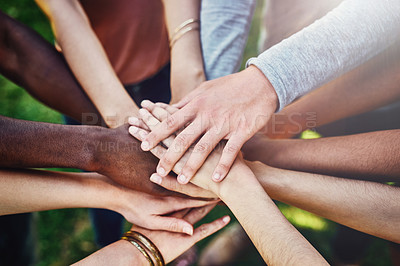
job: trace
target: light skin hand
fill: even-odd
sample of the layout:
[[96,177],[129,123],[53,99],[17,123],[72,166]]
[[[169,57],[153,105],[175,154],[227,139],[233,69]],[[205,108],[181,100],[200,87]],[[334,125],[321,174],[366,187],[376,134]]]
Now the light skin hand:
[[163,230],[173,232],[183,233],[189,235],[193,235],[193,226],[185,220],[171,216],[169,214],[186,209],[191,208],[201,207],[209,205],[215,205],[215,201],[207,201],[168,196],[164,197],[150,195],[145,193],[131,190],[116,184],[114,185],[119,188],[113,198],[118,198],[118,204],[112,209],[120,213],[130,222],[136,225],[147,229],[156,230]]
[[[296,262],[301,261],[303,265],[326,265],[326,263],[320,255],[285,218],[265,192],[251,170],[248,167],[240,156],[236,159],[226,181],[219,183],[213,182],[209,177],[218,162],[222,149],[218,146],[210,155],[207,160],[191,181],[194,184],[205,189],[210,190],[220,197],[227,205],[243,225],[246,231],[267,263],[273,265],[290,265]],[[131,126],[130,130],[131,134],[140,139],[140,135],[146,135],[146,130]],[[155,125],[154,118],[150,118],[142,111],[143,120],[150,128]],[[157,156],[162,156],[167,150],[160,145],[151,150]],[[247,179],[238,179],[239,176],[245,176]],[[163,178],[156,175],[151,178]],[[285,256],[281,256],[284,249]],[[260,224],[265,225],[263,229]]]
[[145,137],[141,147],[146,151],[150,150],[163,140],[187,124],[189,124],[176,138],[166,154],[160,161],[157,170],[158,175],[165,176],[171,171],[176,163],[196,140],[201,138],[194,147],[193,151],[182,171],[179,180],[187,184],[211,152],[222,139],[228,139],[218,164],[212,175],[213,180],[217,182],[222,181],[229,171],[243,144],[261,128],[265,125],[277,107],[277,96],[272,86],[260,70],[252,66],[241,72],[204,83],[175,106],[181,109],[156,126],[149,135]]
[[[151,113],[145,109],[141,109],[140,112],[142,120],[134,119],[130,119],[131,125],[132,125],[129,129],[130,134],[141,141],[148,135],[148,131],[143,128],[147,126],[151,131],[156,125],[160,123],[160,120],[166,119],[169,113],[159,105],[147,101],[143,104],[149,109],[151,109]],[[223,150],[223,145],[219,145],[214,150],[214,152],[209,155],[206,162],[207,166],[203,165],[199,171],[195,175],[191,181],[197,187],[189,186],[190,191],[194,191],[197,193],[204,193],[204,191],[199,190],[198,187],[203,188],[205,190],[213,192],[212,196],[218,195],[220,187],[218,183],[213,182],[209,179],[205,179],[202,177],[210,177],[218,162],[218,160]],[[173,170],[178,174],[183,168],[190,155],[190,151],[183,156],[179,162],[175,165]],[[170,177],[166,179],[157,174],[151,175],[151,180],[156,183],[159,184],[167,182],[172,185],[173,183]],[[154,148],[150,151],[157,157],[162,158],[168,150],[167,149],[159,145]],[[168,147],[173,144],[175,136],[171,136],[164,140],[163,144]],[[188,185],[186,184],[176,188],[184,190],[183,186]],[[180,176],[179,174],[178,179],[181,184],[183,180],[179,180]],[[173,106],[169,109],[173,111]],[[244,163],[240,164],[246,167]]]
[[28,212],[67,208],[100,208],[112,210],[122,214],[128,221],[145,228],[185,233],[190,235],[194,232],[192,225],[184,220],[173,217],[165,216],[183,209],[200,207],[216,203],[213,201],[203,201],[170,196],[164,197],[158,197],[123,187],[105,176],[95,173],[69,173],[38,170],[5,170],[0,170],[0,215],[14,214]]
[[[221,229],[230,222],[230,216],[225,216],[211,223],[201,225],[195,229],[193,235],[190,236],[182,234],[163,231],[153,231],[134,226],[130,229],[139,232],[149,238],[158,248],[163,256],[165,263],[169,263],[191,247],[196,243]],[[148,263],[132,244],[124,240],[120,240],[98,251],[81,261],[74,265],[148,265]],[[215,205],[211,205],[200,208],[196,208],[188,211],[180,211],[172,215],[178,219],[184,219],[189,223],[193,224],[201,220]],[[126,260],[122,264],[115,263],[122,259]]]

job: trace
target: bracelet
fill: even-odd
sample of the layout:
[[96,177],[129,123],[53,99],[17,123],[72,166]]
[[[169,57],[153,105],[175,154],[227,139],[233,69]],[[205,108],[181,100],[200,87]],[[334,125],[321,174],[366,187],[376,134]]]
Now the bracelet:
[[177,40],[178,40],[184,35],[189,32],[193,30],[196,30],[200,27],[187,27],[190,25],[194,23],[199,23],[200,21],[201,20],[192,18],[185,21],[177,27],[174,31],[174,33],[170,39],[170,47],[171,49]]
[[154,264],[150,256],[144,248],[138,243],[133,239],[132,238],[123,236],[121,239],[123,240],[127,240],[129,242],[139,250],[144,256],[149,263],[150,266],[154,266]]
[[154,243],[152,241],[142,234],[136,231],[129,231],[127,232],[123,235],[127,237],[131,237],[134,239],[138,241],[146,247],[152,254],[155,259],[158,266],[165,266],[164,258],[163,257],[161,253]]
[[193,30],[197,30],[200,28],[196,27],[188,27],[178,33],[180,34],[174,35],[175,36],[171,39],[170,44],[170,49],[172,49],[173,45],[184,35],[189,32]]
[[[174,30],[174,34],[178,33],[181,30],[185,27],[193,23],[196,23],[200,21],[199,19],[195,19],[191,18],[192,19],[189,19],[185,21],[181,24]],[[173,39],[172,37],[171,39]]]
[[[156,265],[161,266],[165,266],[164,258],[163,257],[160,251],[154,243],[149,239],[147,237],[140,233],[135,231],[128,231],[123,235],[122,239],[127,239],[137,241],[150,251],[156,261]],[[154,265],[152,261],[151,260],[151,265]]]

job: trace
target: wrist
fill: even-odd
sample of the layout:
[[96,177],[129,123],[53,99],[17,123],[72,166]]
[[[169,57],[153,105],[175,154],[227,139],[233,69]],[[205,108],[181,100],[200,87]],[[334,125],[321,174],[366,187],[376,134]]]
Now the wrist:
[[85,149],[89,158],[85,167],[80,169],[92,172],[104,173],[104,166],[108,164],[107,157],[105,154],[107,151],[107,147],[110,146],[115,145],[114,134],[113,128],[111,129],[100,127],[93,127],[93,129],[90,129],[89,136],[88,140],[86,144]]
[[129,242],[125,240],[120,240],[114,243],[118,251],[118,257],[121,261],[117,264],[119,265],[132,265],[147,266],[150,264],[149,263],[140,251]]
[[231,197],[237,198],[238,193],[242,192],[246,190],[246,188],[250,188],[256,184],[259,184],[255,176],[248,166],[243,163],[239,165],[237,164],[233,166],[228,175],[219,185],[218,188],[215,192],[221,200],[225,202],[230,200]]
[[279,101],[278,96],[273,86],[269,80],[260,69],[253,65],[251,65],[242,72],[247,75],[247,80],[250,80],[255,83],[257,87],[261,90],[262,90],[262,94],[264,98],[265,103],[269,106],[271,113],[273,113],[278,109]]

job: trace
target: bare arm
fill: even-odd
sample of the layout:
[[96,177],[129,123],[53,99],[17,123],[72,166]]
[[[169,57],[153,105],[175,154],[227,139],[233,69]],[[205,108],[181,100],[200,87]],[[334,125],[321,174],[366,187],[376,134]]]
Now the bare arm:
[[53,172],[34,170],[10,170],[0,169],[0,176],[1,189],[0,198],[0,215],[4,215],[36,211],[70,208],[82,208],[87,207],[111,209],[112,203],[112,199],[115,199],[115,207],[118,201],[115,197],[118,191],[117,187],[112,188],[105,178],[97,174],[92,174]]
[[[204,189],[211,191],[220,197],[229,207],[238,219],[267,263],[270,265],[298,265],[299,263],[303,265],[326,265],[326,261],[323,258],[312,246],[285,218],[270,198],[264,191],[257,179],[252,172],[245,164],[240,154],[224,182],[219,183],[213,182],[210,178],[215,167],[222,152],[223,147],[218,147],[210,155],[205,163],[190,182]],[[158,121],[149,113],[140,112],[144,121],[150,129],[154,128]],[[135,127],[131,127],[130,131],[138,140],[143,140],[144,136],[149,133],[142,129]],[[188,158],[188,153],[175,165],[174,172],[179,173]],[[157,117],[166,119],[165,110],[153,106],[152,111]],[[159,158],[163,156],[166,152],[164,147],[158,146],[151,151]],[[153,175],[152,180],[157,183],[161,184],[163,177]],[[174,137],[171,137],[163,142],[167,147],[172,144]]]
[[398,42],[385,51],[361,66],[351,71],[318,89],[301,98],[297,101],[283,109],[275,118],[270,120],[263,132],[270,138],[287,138],[296,135],[309,128],[314,128],[320,126],[351,116],[375,109],[400,99],[400,50]]
[[194,231],[192,225],[184,220],[168,216],[170,213],[189,208],[195,208],[213,204],[214,202],[172,197],[157,197],[123,187],[104,176],[94,173],[71,173],[34,170],[0,170],[0,215],[4,215],[36,211],[70,208],[99,208],[112,210],[121,214],[130,222],[142,227],[155,230],[164,230],[189,234]]
[[[171,48],[171,83],[172,103],[177,102],[198,86],[201,82],[205,81],[204,67],[200,41],[200,22],[189,24],[186,28],[192,28],[194,29],[184,35],[175,42]],[[183,23],[189,19],[193,19],[198,20],[200,17],[200,1],[198,0],[193,1],[177,0],[163,0],[168,31],[170,40],[171,40],[175,33],[175,30]]]
[[117,127],[123,124],[126,118],[130,115],[136,114],[137,108],[133,101],[123,87],[116,75],[100,42],[93,31],[79,1],[72,1],[64,0],[60,1],[48,0],[37,0],[38,5],[42,8],[49,18],[52,24],[55,34],[58,43],[62,49],[66,59],[76,77],[89,97],[98,109],[106,123],[110,127]]
[[165,194],[167,190],[161,190],[146,179],[155,170],[156,160],[151,154],[142,152],[139,147],[140,143],[129,136],[126,126],[114,129],[90,126],[71,126],[19,120],[0,116],[0,167],[26,168],[31,167],[48,167],[77,168],[89,171],[95,171],[103,174],[111,178],[118,183],[127,187],[153,194]]
[[400,130],[388,130],[347,136],[323,138],[311,140],[291,139],[293,140],[270,140],[265,138],[259,137],[254,138],[247,143],[244,148],[245,158],[252,161],[259,160],[271,166],[284,169],[338,176],[350,177],[375,180],[380,181],[388,181],[399,180],[400,174]]
[[400,225],[400,188],[377,183],[357,180],[353,180],[285,170],[270,167],[259,163],[249,163],[250,167],[254,172],[264,188],[272,198],[300,208],[363,232],[395,242],[400,244],[400,233],[398,229]]
[[[101,124],[101,118],[96,109],[82,90],[78,83],[70,71],[62,55],[56,51],[54,47],[31,29],[8,16],[0,11],[0,70],[1,74],[23,87],[33,96],[48,106],[68,115],[81,122],[88,122],[92,124]],[[90,121],[83,119],[82,114],[87,114],[95,120]]]

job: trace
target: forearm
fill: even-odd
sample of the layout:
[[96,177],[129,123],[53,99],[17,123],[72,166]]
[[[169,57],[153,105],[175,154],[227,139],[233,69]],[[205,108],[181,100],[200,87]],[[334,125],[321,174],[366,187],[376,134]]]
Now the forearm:
[[253,160],[259,160],[271,166],[284,169],[338,176],[349,177],[381,181],[388,181],[399,180],[400,174],[400,168],[399,164],[400,160],[400,130],[388,130],[347,136],[323,138],[311,140],[272,140],[265,139],[247,146],[245,151],[246,159]]
[[308,265],[326,265],[325,260],[312,246],[285,218],[270,198],[263,190],[260,184],[255,180],[254,175],[248,168],[248,173],[241,171],[240,175],[234,181],[233,178],[224,180],[226,183],[220,194],[221,198],[227,205],[241,224],[261,254],[268,265]]
[[[199,23],[193,23],[185,28],[192,27],[193,29],[185,34],[174,42],[171,48],[171,80],[172,102],[177,102],[198,86],[201,82],[205,81],[205,76],[203,68],[203,61],[200,42]],[[175,31],[181,24],[189,19],[194,19],[196,20],[200,18],[200,1],[168,0],[164,0],[163,2],[165,10],[165,14],[170,41],[175,34]]]
[[278,114],[276,114],[276,119],[269,120],[268,131],[263,132],[272,138],[290,137],[298,134],[307,129],[317,127],[348,117],[372,110],[391,103],[400,99],[400,67],[399,60],[400,54],[399,41],[391,47],[368,62],[361,66],[305,96],[285,108]]
[[371,182],[339,178],[299,172],[290,171],[272,168],[258,163],[250,163],[250,167],[256,174],[263,187],[272,198],[300,208],[363,232],[395,242],[400,242],[400,234],[397,229],[400,225],[400,208],[398,203],[400,199],[400,188]]
[[242,61],[242,57],[249,33],[256,2],[255,0],[245,0],[235,1],[234,6],[230,0],[202,0],[201,5],[201,26],[200,30],[201,36],[201,44],[204,61],[204,67],[207,80],[211,80],[237,72]]
[[111,265],[133,265],[138,266],[142,265],[144,266],[149,265],[145,258],[139,251],[139,250],[126,240],[120,240],[113,243],[92,254],[84,259],[72,265],[81,266],[102,265],[106,266]]
[[48,210],[70,208],[108,208],[112,207],[111,200],[117,201],[118,194],[116,188],[105,181],[100,175],[91,173],[92,174],[41,171],[37,170],[8,170],[2,169],[0,172],[0,187],[1,191],[0,196],[0,215],[14,214],[19,213]]
[[[0,16],[2,36],[0,44],[0,71],[3,75],[24,88],[33,96],[50,107],[70,116],[79,121],[94,124],[101,124],[101,118],[95,108],[81,88],[70,71],[61,54],[56,51],[54,47],[34,31],[15,20],[0,12]],[[83,119],[83,114],[93,116],[95,120],[88,121]]]
[[44,167],[78,168],[90,171],[93,170],[94,152],[99,143],[99,137],[109,130],[100,127],[78,126],[71,126],[19,120],[0,116],[0,124],[2,129],[0,132],[0,167],[15,167],[20,168],[33,167],[37,168]]
[[75,1],[64,1],[38,0],[37,2],[49,17],[52,23],[58,43],[62,49],[64,55],[76,77],[101,114],[108,126],[115,127],[122,125],[126,119],[130,116],[136,115],[138,108],[133,102],[117,77],[100,42],[93,31],[85,14],[79,2]]

